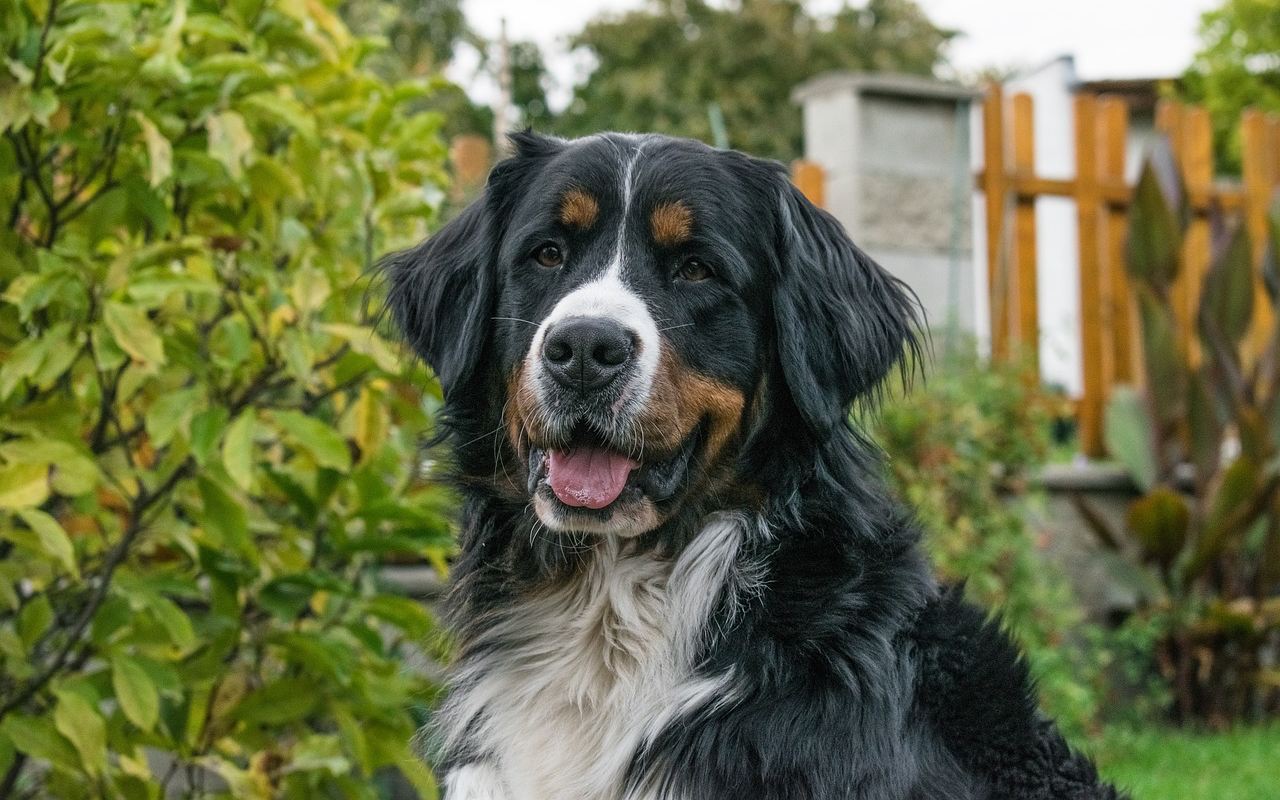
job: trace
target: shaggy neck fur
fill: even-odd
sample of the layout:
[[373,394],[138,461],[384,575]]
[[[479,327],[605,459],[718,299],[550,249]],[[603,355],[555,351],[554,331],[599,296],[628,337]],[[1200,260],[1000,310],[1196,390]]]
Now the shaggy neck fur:
[[713,616],[731,625],[747,600],[759,592],[758,576],[744,569],[739,556],[745,542],[760,543],[768,536],[760,521],[735,514],[715,514],[684,550],[673,555],[610,537],[583,546],[574,575],[530,591],[518,605],[496,605],[474,620],[455,675],[454,693],[442,714],[445,751],[466,752],[470,741],[484,742],[486,752],[471,754],[491,763],[513,798],[620,798],[634,755],[671,721],[691,711],[731,701],[730,672],[700,676],[697,668],[703,652],[714,645],[718,629],[707,624]]
[[776,691],[804,673],[808,658],[846,659],[850,685],[867,690],[861,700],[870,718],[881,720],[858,745],[868,763],[899,755],[901,732],[874,710],[911,691],[895,665],[893,638],[934,590],[915,547],[917,534],[880,488],[873,457],[850,430],[841,428],[822,448],[810,449],[807,464],[793,460],[804,448],[769,440],[781,426],[765,425],[753,445],[743,449],[738,470],[776,488],[755,510],[720,511],[708,497],[653,534],[633,540],[549,534],[524,508],[473,488],[464,521],[463,554],[455,567],[454,620],[461,644],[450,697],[437,730],[448,762],[489,765],[487,779],[500,783],[507,798],[596,798],[699,797],[697,785],[681,785],[662,754],[688,746],[672,740],[688,721],[730,706],[745,692]]

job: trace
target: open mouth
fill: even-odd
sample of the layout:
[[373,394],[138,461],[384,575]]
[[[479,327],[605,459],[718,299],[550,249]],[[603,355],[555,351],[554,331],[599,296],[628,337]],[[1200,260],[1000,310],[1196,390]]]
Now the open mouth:
[[689,435],[674,454],[657,460],[638,460],[589,427],[579,424],[565,445],[541,447],[530,445],[528,461],[528,491],[533,495],[545,488],[563,505],[579,512],[605,511],[616,505],[645,497],[657,502],[672,498],[685,479],[693,453],[702,434],[701,426]]

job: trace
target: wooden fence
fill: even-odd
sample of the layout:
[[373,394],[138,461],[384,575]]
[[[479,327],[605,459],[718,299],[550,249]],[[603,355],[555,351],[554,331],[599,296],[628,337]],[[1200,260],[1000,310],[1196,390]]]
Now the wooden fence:
[[[1142,381],[1134,305],[1123,264],[1128,208],[1133,188],[1126,183],[1126,147],[1129,135],[1129,110],[1122,98],[1079,93],[1074,101],[1075,178],[1067,180],[1042,178],[1035,171],[1032,97],[1021,93],[1008,98],[1000,85],[993,85],[983,101],[983,169],[975,176],[986,210],[987,264],[993,356],[1035,358],[1040,330],[1037,317],[1036,200],[1041,197],[1065,197],[1074,200],[1077,211],[1083,393],[1077,408],[1081,449],[1089,456],[1103,456],[1102,414],[1112,386]],[[1248,110],[1241,120],[1243,176],[1238,184],[1214,181],[1210,119],[1203,108],[1163,100],[1156,110],[1156,128],[1169,138],[1184,180],[1193,215],[1184,246],[1184,268],[1173,290],[1179,335],[1193,362],[1199,358],[1195,319],[1201,284],[1210,256],[1209,214],[1216,208],[1244,214],[1259,264],[1263,256],[1270,198],[1280,179],[1280,118]],[[1246,358],[1261,353],[1273,311],[1262,288],[1259,270],[1253,325],[1244,345]]]

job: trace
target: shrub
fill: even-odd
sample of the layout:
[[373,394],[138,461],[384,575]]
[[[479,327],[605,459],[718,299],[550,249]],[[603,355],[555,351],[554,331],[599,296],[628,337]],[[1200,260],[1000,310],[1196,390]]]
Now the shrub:
[[1026,379],[1026,372],[1017,365],[988,364],[971,355],[956,354],[946,359],[924,385],[887,403],[876,427],[877,437],[888,454],[891,478],[906,501],[914,506],[939,578],[950,583],[964,581],[969,598],[1000,615],[1025,652],[1047,709],[1061,720],[1068,733],[1079,734],[1094,723],[1098,705],[1094,687],[1098,672],[1079,633],[1083,617],[1063,576],[1038,554],[1034,534],[1025,521],[1028,473],[1047,459],[1054,402]]
[[1195,338],[1179,336],[1177,319],[1186,309],[1173,284],[1180,278],[1189,287],[1194,277],[1181,247],[1191,213],[1169,145],[1161,140],[1146,159],[1133,197],[1126,262],[1137,302],[1146,380],[1141,390],[1116,391],[1107,408],[1106,429],[1109,451],[1126,466],[1143,495],[1130,506],[1123,530],[1110,531],[1097,518],[1099,538],[1122,556],[1135,556],[1151,579],[1142,614],[1165,629],[1155,649],[1157,665],[1172,691],[1177,718],[1218,724],[1280,712],[1280,671],[1273,663],[1280,644],[1280,400],[1280,325],[1271,314],[1249,342],[1255,306],[1273,307],[1280,296],[1275,260],[1280,248],[1280,212],[1271,219],[1262,275],[1255,270],[1252,244],[1243,220],[1214,220],[1213,254],[1194,295]]
[[381,588],[375,567],[386,554],[410,553],[442,563],[448,548],[447,497],[416,474],[417,441],[427,422],[426,375],[363,324],[358,280],[374,254],[419,238],[442,193],[444,152],[436,117],[401,112],[431,89],[423,83],[389,84],[361,66],[371,44],[352,37],[322,2],[112,2],[2,0],[0,34],[7,60],[0,86],[0,469],[0,796],[19,786],[49,796],[159,797],[168,789],[220,778],[236,796],[376,796],[374,775],[398,769],[426,796],[435,793],[430,774],[410,753],[416,713],[434,687],[404,663],[435,626],[421,606]]

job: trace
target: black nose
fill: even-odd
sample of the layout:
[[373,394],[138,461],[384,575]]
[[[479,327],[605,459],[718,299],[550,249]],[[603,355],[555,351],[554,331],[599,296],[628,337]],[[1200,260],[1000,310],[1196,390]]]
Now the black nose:
[[597,317],[575,317],[558,322],[548,329],[543,343],[542,354],[545,367],[555,380],[565,386],[583,391],[600,389],[624,371],[633,354],[633,334],[616,321]]

